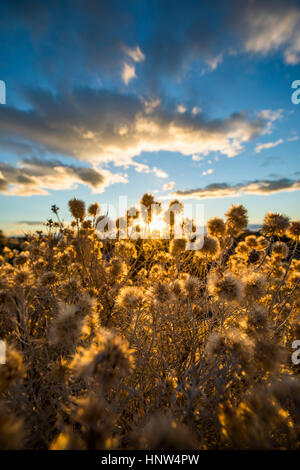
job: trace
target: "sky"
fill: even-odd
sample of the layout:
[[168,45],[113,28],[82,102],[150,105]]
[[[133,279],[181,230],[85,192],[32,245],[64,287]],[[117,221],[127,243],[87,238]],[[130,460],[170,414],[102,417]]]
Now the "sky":
[[243,204],[247,207],[251,224],[260,224],[268,211],[277,211],[299,220],[300,162],[300,104],[293,103],[293,82],[300,79],[300,1],[226,0],[212,2],[153,0],[106,0],[38,1],[2,0],[0,6],[0,78],[6,85],[6,104],[0,104],[0,228],[10,236],[36,230],[51,214],[51,204],[57,204],[63,220],[70,220],[66,202],[74,197],[90,202],[118,205],[119,196],[127,196],[129,206],[136,204],[145,192],[153,193],[156,199],[165,203],[175,198],[191,204],[203,204],[205,220],[224,214],[232,204]]

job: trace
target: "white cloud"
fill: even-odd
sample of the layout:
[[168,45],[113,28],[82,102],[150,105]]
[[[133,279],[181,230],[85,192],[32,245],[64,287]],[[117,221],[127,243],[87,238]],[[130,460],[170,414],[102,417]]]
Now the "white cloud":
[[219,65],[222,63],[223,59],[223,55],[221,54],[220,54],[216,56],[208,59],[206,61],[209,66],[211,70],[215,70],[218,66]]
[[202,111],[202,109],[200,107],[196,106],[195,105],[192,109],[192,115],[196,115]]
[[149,173],[153,172],[157,177],[162,178],[167,178],[168,176],[168,174],[164,171],[156,167],[153,167],[152,169],[146,164],[145,164],[138,162],[132,162],[133,165],[138,173]]
[[186,111],[186,107],[184,105],[180,104],[177,106],[177,111],[182,114],[184,114]]
[[204,157],[196,154],[192,155],[192,160],[195,161],[200,161],[204,159]]
[[214,173],[214,169],[209,169],[207,170],[202,172],[202,176],[204,176],[209,175]]
[[262,117],[262,118],[272,122],[282,118],[283,116],[283,109],[269,110],[271,109],[266,109],[259,112],[259,116]]
[[164,171],[155,167],[154,166],[153,171],[157,177],[162,178],[167,178],[168,176],[168,174]]
[[163,185],[163,191],[165,191],[172,190],[175,186],[175,182],[173,181],[170,182]]
[[145,56],[141,50],[139,46],[137,46],[134,48],[132,48],[132,49],[126,46],[124,46],[124,50],[127,55],[135,62],[140,62],[145,60]]
[[122,74],[122,78],[125,84],[128,85],[129,82],[134,78],[136,78],[135,67],[126,63],[124,63],[123,66]]
[[283,143],[285,141],[282,139],[278,139],[277,141],[264,143],[262,144],[257,144],[255,148],[255,152],[258,153],[265,149],[268,149],[273,148]]
[[147,100],[143,100],[142,98],[142,101],[144,104],[146,114],[151,114],[154,110],[156,108],[160,105],[161,102],[160,99],[156,98],[157,99]]

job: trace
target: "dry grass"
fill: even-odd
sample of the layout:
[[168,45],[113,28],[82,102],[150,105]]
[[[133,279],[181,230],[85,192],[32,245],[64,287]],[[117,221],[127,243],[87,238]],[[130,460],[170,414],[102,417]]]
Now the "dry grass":
[[[84,202],[73,200],[68,204],[75,220],[68,228],[59,222],[48,221],[46,234],[38,233],[29,237],[19,252],[5,248],[2,253],[0,271],[0,337],[7,341],[7,364],[0,366],[0,448],[61,449],[222,449],[233,448],[294,449],[300,447],[300,391],[299,368],[291,363],[291,343],[300,337],[300,261],[296,259],[300,232],[300,224],[278,214],[267,214],[260,235],[241,236],[247,228],[247,211],[241,206],[234,206],[227,212],[225,221],[215,218],[208,222],[208,232],[202,250],[185,251],[185,240],[141,240],[100,241],[94,231],[99,209],[95,204],[86,212]],[[281,239],[287,233],[289,242],[285,244]],[[58,217],[58,208],[51,208]]]

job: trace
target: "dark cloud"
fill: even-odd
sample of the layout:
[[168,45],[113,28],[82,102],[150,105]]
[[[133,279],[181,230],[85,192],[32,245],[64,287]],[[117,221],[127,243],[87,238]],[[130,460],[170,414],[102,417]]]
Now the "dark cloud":
[[207,187],[188,190],[184,190],[173,192],[171,195],[184,198],[195,198],[199,199],[241,196],[241,195],[246,194],[267,195],[285,191],[295,191],[300,190],[300,180],[294,180],[285,178],[274,180],[257,180],[245,183],[241,183],[233,185],[230,185],[226,183],[215,183],[205,186]]
[[214,69],[227,54],[236,53],[267,54],[279,51],[286,63],[293,65],[300,62],[300,0],[250,0],[233,0],[229,1],[217,0],[213,2],[157,0],[145,2],[114,0],[70,0],[60,1],[56,0],[34,1],[11,0],[0,4],[0,22],[7,44],[8,52],[16,34],[22,32],[25,41],[30,43],[32,56],[27,64],[33,63],[43,77],[43,81],[67,90],[74,83],[86,84],[92,81],[99,85],[108,80],[120,85],[124,61],[128,61],[133,66],[132,59],[126,53],[126,47],[140,47],[146,58],[138,73],[141,78],[137,88],[147,93],[159,90],[159,86],[165,78],[182,78],[188,69],[196,63]]
[[22,221],[15,222],[17,223],[15,224],[22,225],[26,225],[31,226],[42,225],[45,223],[41,221],[24,220]]
[[47,194],[47,190],[59,190],[70,189],[79,184],[87,184],[95,192],[102,192],[106,186],[115,182],[126,182],[126,180],[118,175],[112,175],[108,170],[100,170],[93,168],[86,168],[74,165],[67,165],[57,161],[51,161],[34,159],[25,159],[16,167],[9,164],[0,162],[0,191],[10,195],[22,195]]
[[[7,149],[8,142],[11,147],[31,146],[32,155],[59,154],[95,163],[114,162],[117,166],[132,163],[132,158],[144,151],[157,151],[162,150],[180,152],[185,155],[191,155],[197,153],[207,154],[213,151],[218,151],[230,157],[235,156],[243,150],[243,144],[268,131],[269,120],[260,116],[251,117],[244,113],[235,113],[223,119],[209,119],[201,113],[194,115],[191,109],[182,114],[160,102],[146,102],[136,96],[101,90],[86,89],[80,88],[68,94],[54,94],[44,90],[29,91],[27,95],[30,102],[30,109],[22,110],[6,106],[0,108],[0,141]],[[81,178],[85,177],[82,171]]]

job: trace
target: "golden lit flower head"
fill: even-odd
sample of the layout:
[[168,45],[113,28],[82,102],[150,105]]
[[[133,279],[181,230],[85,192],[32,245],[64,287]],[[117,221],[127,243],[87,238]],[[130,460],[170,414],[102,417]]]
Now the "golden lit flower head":
[[236,235],[246,229],[248,224],[248,219],[247,212],[246,208],[242,205],[232,205],[231,207],[226,214],[225,214],[227,218],[226,225],[228,232],[233,235]]
[[235,253],[241,257],[246,258],[247,258],[249,253],[250,249],[246,242],[244,241],[240,241],[242,242],[239,242],[235,250]]
[[186,294],[185,289],[185,283],[183,280],[177,279],[173,282],[172,282],[170,286],[173,293],[178,297],[181,297]]
[[59,280],[59,278],[57,274],[53,271],[46,271],[42,276],[40,281],[42,285],[52,285],[58,282]]
[[176,255],[180,253],[185,251],[187,242],[187,240],[183,238],[176,238],[172,240],[170,244],[170,251],[172,255]]
[[96,202],[91,204],[90,204],[88,208],[88,214],[93,217],[95,217],[99,214],[100,210],[100,205]]
[[126,275],[127,271],[127,266],[126,264],[121,258],[117,257],[113,257],[110,261],[109,265],[108,266],[108,271],[112,277],[119,277],[123,275]]
[[136,258],[137,254],[136,249],[134,245],[131,241],[127,240],[120,240],[116,242],[115,247],[115,254],[119,256],[124,259]]
[[85,205],[84,201],[73,198],[68,203],[70,211],[72,215],[75,219],[79,219],[81,222],[85,217]]
[[16,284],[21,285],[26,284],[26,283],[31,281],[32,277],[32,274],[30,270],[26,267],[22,269],[21,269],[16,272],[15,277],[14,279]]
[[82,223],[82,228],[86,230],[92,228],[92,224],[91,220],[84,220]]
[[208,288],[211,294],[216,296],[220,301],[233,302],[241,300],[243,293],[243,285],[242,281],[232,274],[232,273],[228,272],[220,277],[214,274],[209,276],[208,283]]
[[164,273],[164,269],[162,265],[158,264],[154,264],[150,270],[149,274],[149,278],[154,279],[159,279],[163,277]]
[[287,231],[287,235],[293,240],[297,242],[299,242],[300,240],[300,221],[292,221]]
[[60,345],[64,347],[68,350],[76,345],[76,341],[80,334],[82,326],[82,317],[78,313],[77,306],[63,303],[60,303],[59,307],[59,311],[56,317],[53,319],[50,331],[50,339],[52,344],[56,345]]
[[164,251],[161,250],[156,253],[156,259],[162,266],[170,261],[170,254]]
[[263,236],[259,236],[257,240],[257,249],[260,250],[264,250],[268,247],[269,243],[267,239]]
[[253,272],[254,273],[250,273],[244,281],[244,292],[245,298],[249,301],[256,301],[266,294],[266,282],[265,277],[257,273]]
[[124,308],[133,309],[135,309],[141,307],[143,300],[143,292],[141,288],[134,286],[126,286],[121,289],[118,295],[117,299],[117,303]]
[[275,258],[284,259],[288,256],[289,252],[288,246],[283,242],[282,242],[279,241],[272,244],[272,253]]
[[256,236],[254,235],[250,235],[246,237],[245,240],[246,245],[250,248],[257,248],[258,244],[258,241]]
[[151,290],[151,292],[153,295],[155,300],[159,302],[160,303],[169,303],[173,301],[174,300],[174,296],[169,283],[167,282],[163,282],[159,281],[154,284],[154,285]]
[[265,217],[264,219],[264,223],[262,227],[261,231],[264,236],[268,236],[268,237],[277,235],[278,236],[283,236],[289,226],[289,217],[287,217],[281,214],[277,213],[273,213],[269,212]]
[[14,258],[13,262],[14,266],[21,266],[25,264],[28,260],[28,256],[25,255],[25,254],[22,254],[18,255],[18,256]]
[[219,252],[220,247],[218,239],[210,236],[208,235],[204,235],[203,245],[201,249],[199,250],[199,254],[213,258],[217,256]]
[[93,342],[88,348],[78,348],[71,365],[76,375],[88,381],[92,376],[104,386],[111,384],[115,380],[125,376],[129,373],[133,365],[133,351],[129,349],[128,343],[110,331],[103,328],[101,328]]
[[255,333],[253,334],[262,333],[264,334],[268,333],[268,330],[270,326],[270,322],[268,318],[267,312],[264,306],[260,305],[253,305],[253,306],[250,311],[247,318],[247,332],[250,333]]
[[198,278],[194,276],[190,276],[185,280],[184,285],[185,289],[190,299],[192,300],[198,297],[199,297],[200,293],[201,284],[199,278]]
[[212,236],[213,237],[220,237],[220,238],[224,236],[226,232],[226,226],[223,219],[222,218],[214,217],[207,222],[207,228],[208,234]]
[[62,283],[61,287],[60,292],[63,298],[67,301],[71,303],[74,303],[74,301],[78,300],[79,297],[81,293],[80,290],[80,285],[78,280],[74,278],[71,278],[71,279],[63,283]]

